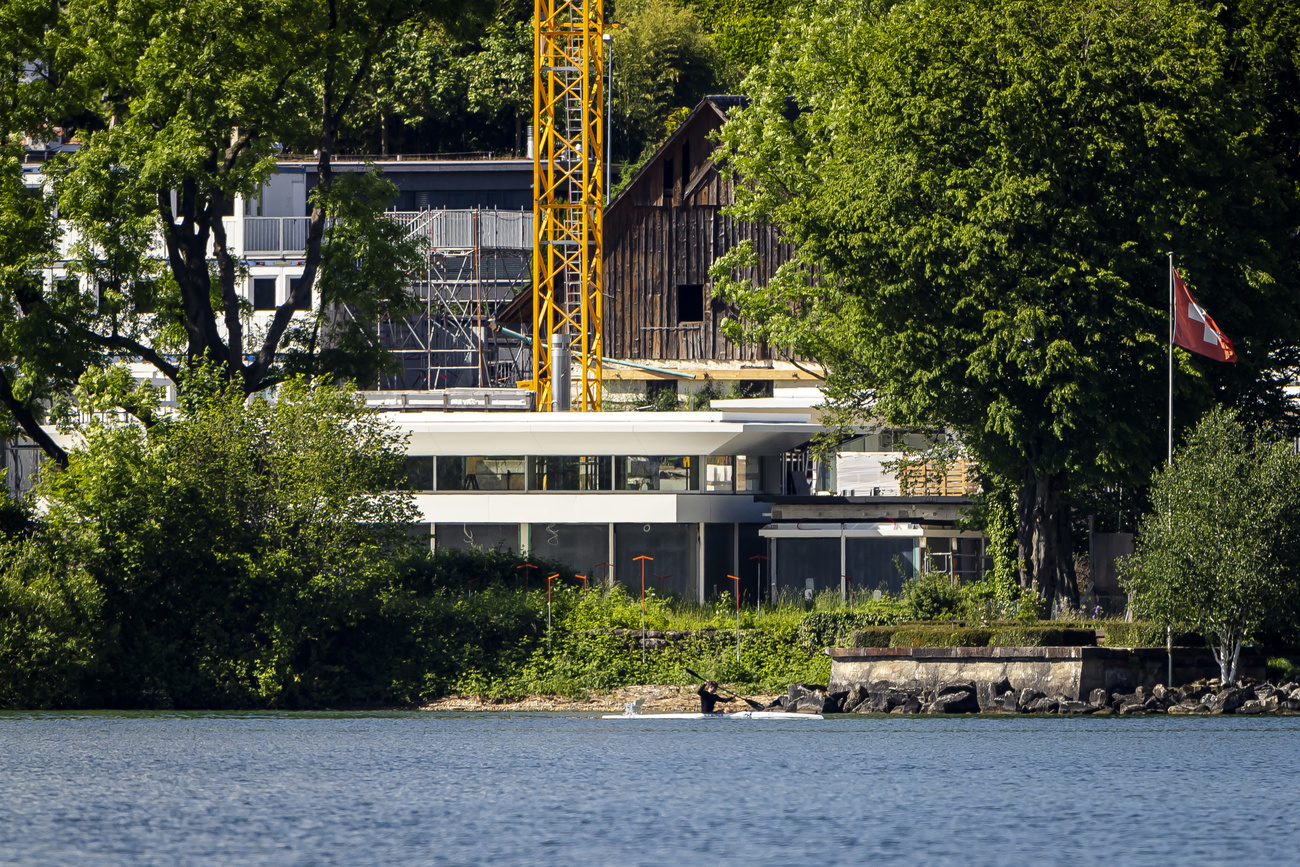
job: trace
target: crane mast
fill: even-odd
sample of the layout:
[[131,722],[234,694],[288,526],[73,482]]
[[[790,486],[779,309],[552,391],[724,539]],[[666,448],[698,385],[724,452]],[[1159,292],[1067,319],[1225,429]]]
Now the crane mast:
[[[602,112],[605,30],[603,0],[535,0],[534,111],[534,210],[532,379],[523,384],[537,391],[537,409],[599,411],[601,396],[602,317],[602,246],[604,130]],[[575,362],[579,381],[571,400],[571,377]]]

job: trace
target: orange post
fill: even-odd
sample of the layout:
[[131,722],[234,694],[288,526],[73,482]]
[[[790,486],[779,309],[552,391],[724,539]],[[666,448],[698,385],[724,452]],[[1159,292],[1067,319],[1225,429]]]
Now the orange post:
[[645,561],[649,561],[653,562],[654,558],[644,555],[633,558],[635,561],[641,561],[641,630],[642,660],[644,665],[645,659]]
[[[538,567],[530,563],[526,563],[515,568],[518,570],[523,570],[536,569]],[[525,571],[525,592],[527,593],[529,589],[529,572]]]
[[548,650],[549,652],[551,639],[552,615],[551,584],[552,580],[559,577],[559,572],[546,577],[547,587],[548,628],[547,638],[548,636]]
[[578,578],[583,581],[583,585],[584,593],[586,593],[588,589],[588,577],[584,575],[575,574],[574,578]]

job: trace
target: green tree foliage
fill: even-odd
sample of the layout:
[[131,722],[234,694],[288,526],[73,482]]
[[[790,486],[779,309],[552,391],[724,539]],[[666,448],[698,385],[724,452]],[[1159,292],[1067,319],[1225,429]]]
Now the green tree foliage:
[[786,14],[793,4],[788,0],[689,0],[687,5],[698,17],[706,32],[711,35],[720,59],[716,73],[719,84],[729,92],[735,92],[751,69],[763,63],[780,32]]
[[620,5],[619,12],[623,28],[615,32],[612,46],[614,67],[614,101],[613,142],[616,158],[624,160],[635,158],[646,147],[652,148],[666,133],[665,125],[674,110],[694,107],[701,98],[716,89],[719,60],[712,42],[694,12],[670,0],[636,0]]
[[414,518],[410,496],[391,492],[405,451],[394,433],[352,393],[295,379],[282,385],[273,404],[258,397],[246,402],[242,390],[199,372],[188,379],[187,409],[181,418],[160,421],[147,431],[135,424],[94,423],[85,431],[85,444],[72,451],[67,470],[44,479],[38,492],[48,506],[43,520],[52,549],[81,564],[103,591],[103,619],[112,634],[98,650],[100,674],[85,696],[102,705],[289,706],[329,702],[354,682],[348,656],[357,646],[352,634],[391,580],[394,550],[405,541],[404,524]]
[[1199,409],[1216,400],[1234,402],[1253,417],[1284,418],[1291,413],[1280,386],[1298,359],[1297,206],[1295,16],[1269,2],[1210,8],[1182,0],[1140,0],[1103,4],[921,0],[885,5],[861,1],[808,3],[791,19],[769,62],[747,82],[755,102],[723,128],[724,159],[738,177],[736,215],[778,225],[799,253],[765,288],[732,279],[754,261],[753,249],[738,247],[714,268],[719,291],[741,306],[730,333],[758,338],[828,364],[828,394],[847,420],[882,415],[898,425],[944,425],[956,432],[987,474],[1009,480],[1017,494],[1020,582],[1047,600],[1076,605],[1069,521],[1070,492],[1141,481],[1162,452],[1167,320],[1167,250],[1177,250],[1180,269],[1237,345],[1242,363],[1220,366],[1179,352],[1178,406]]
[[[402,243],[379,216],[392,200],[394,189],[378,176],[336,178],[332,165],[341,133],[353,121],[374,68],[408,22],[453,21],[480,11],[480,0],[378,0],[255,2],[150,0],[126,9],[105,0],[75,1],[21,9],[0,41],[0,67],[6,77],[0,108],[0,139],[9,148],[17,136],[76,138],[79,148],[46,164],[49,201],[35,203],[22,189],[11,151],[6,151],[0,195],[0,246],[18,249],[0,277],[0,396],[13,419],[60,462],[65,456],[33,426],[41,402],[63,395],[86,369],[116,360],[145,361],[175,380],[186,364],[203,358],[249,394],[299,372],[337,376],[376,366],[383,353],[342,327],[340,308],[400,310],[407,301],[400,277],[420,260],[414,243]],[[224,220],[238,195],[251,196],[272,172],[280,147],[317,154],[318,181],[309,209],[302,278],[263,330],[248,328],[242,265],[229,251]],[[34,269],[56,257],[53,206],[57,205],[71,280],[46,286]],[[318,281],[330,304],[323,311],[303,316]]]
[[1167,626],[1191,629],[1205,636],[1219,662],[1223,683],[1235,683],[1241,648],[1267,626],[1289,626],[1300,602],[1300,547],[1295,532],[1300,523],[1300,459],[1292,442],[1267,439],[1248,429],[1236,413],[1217,408],[1206,415],[1177,453],[1173,464],[1157,472],[1152,489],[1152,508],[1139,525],[1135,555],[1123,563],[1123,580],[1135,612]]

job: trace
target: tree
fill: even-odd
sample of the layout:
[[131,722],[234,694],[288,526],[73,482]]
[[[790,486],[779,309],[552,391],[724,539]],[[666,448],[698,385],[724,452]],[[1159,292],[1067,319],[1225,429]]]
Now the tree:
[[1294,529],[1300,522],[1300,458],[1291,442],[1265,439],[1260,432],[1249,430],[1235,413],[1217,408],[1206,415],[1177,454],[1173,464],[1157,472],[1152,489],[1152,508],[1140,522],[1135,555],[1123,562],[1122,576],[1135,612],[1171,627],[1191,628],[1206,637],[1220,666],[1223,684],[1236,683],[1241,648],[1269,624],[1286,624],[1300,602],[1300,580],[1296,576],[1300,547]]
[[[400,311],[409,300],[401,276],[418,263],[418,251],[379,215],[391,201],[393,189],[376,176],[338,178],[333,170],[333,155],[378,59],[409,20],[449,21],[478,12],[482,0],[293,0],[289,3],[152,0],[124,9],[107,0],[72,0],[20,9],[0,39],[0,68],[5,76],[0,133],[7,144],[16,136],[77,138],[79,149],[46,163],[50,196],[39,213],[24,196],[1,196],[0,231],[26,225],[28,234],[49,223],[55,205],[70,244],[68,270],[75,279],[48,286],[29,265],[54,258],[55,236],[24,248],[29,266],[0,285],[0,343],[14,354],[0,354],[0,400],[29,436],[42,441],[35,424],[41,402],[63,395],[85,370],[124,359],[146,362],[174,380],[193,362],[212,362],[250,395],[295,374],[346,375],[378,363],[378,346],[337,332],[343,309]],[[249,196],[273,172],[280,147],[317,153],[317,185],[311,198],[302,277],[263,331],[245,327],[248,310],[239,290],[243,268],[228,246],[224,221],[238,195]],[[320,284],[323,304],[313,316],[297,315]],[[15,167],[9,162],[4,183],[13,188]],[[343,261],[357,267],[324,273]],[[47,444],[47,452],[62,462],[63,453]]]
[[84,700],[104,706],[176,705],[194,707],[315,705],[347,697],[354,680],[347,661],[357,644],[352,629],[380,604],[415,515],[410,495],[394,491],[405,453],[400,437],[354,393],[294,378],[280,386],[274,404],[258,396],[247,401],[240,388],[209,368],[188,378],[180,414],[146,428],[136,423],[100,422],[86,428],[84,444],[71,451],[68,468],[40,482],[45,536],[89,574],[102,592],[105,639],[97,646],[98,675],[84,691]]
[[711,41],[693,12],[668,0],[639,0],[619,9],[625,28],[615,31],[612,48],[614,68],[613,123],[613,146],[616,157],[632,160],[645,148],[651,148],[665,135],[665,125],[674,109],[692,109],[716,84],[715,69],[719,61]]
[[860,2],[809,4],[748,82],[754,103],[724,126],[720,157],[738,178],[736,216],[776,224],[799,251],[765,288],[736,279],[755,254],[743,244],[715,265],[716,289],[741,307],[732,335],[757,337],[828,365],[827,395],[847,422],[882,417],[895,426],[942,425],[954,431],[988,476],[1005,479],[1017,493],[1019,580],[1047,601],[1077,602],[1070,537],[1070,495],[1079,489],[1143,481],[1163,451],[1168,292],[1166,250],[1177,250],[1179,268],[1240,349],[1241,364],[1216,366],[1179,352],[1178,406],[1198,413],[1214,401],[1237,404],[1248,417],[1295,421],[1282,389],[1297,361],[1298,328],[1296,123],[1300,118],[1296,81],[1294,29],[1280,34],[1273,19],[1246,4],[1221,14],[1184,0],[1137,0],[1100,4],[918,0],[888,5]]

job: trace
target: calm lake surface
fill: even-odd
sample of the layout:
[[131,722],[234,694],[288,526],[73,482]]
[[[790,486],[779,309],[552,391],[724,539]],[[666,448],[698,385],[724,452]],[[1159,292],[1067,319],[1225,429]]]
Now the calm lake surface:
[[605,720],[562,714],[0,714],[0,864],[691,864],[696,863],[829,864],[869,862],[932,864],[1245,864],[1293,862],[1296,809],[1300,806],[1300,718],[831,718],[823,722]]

